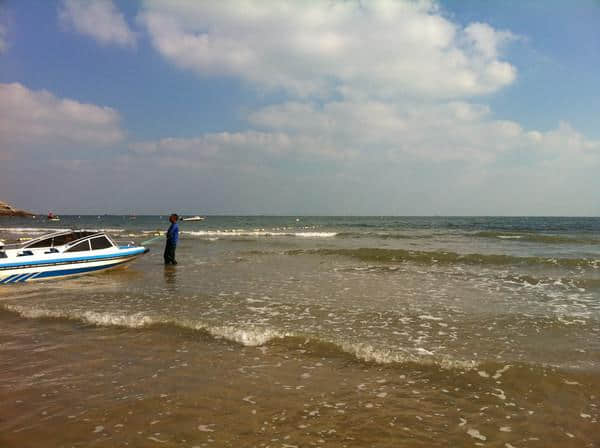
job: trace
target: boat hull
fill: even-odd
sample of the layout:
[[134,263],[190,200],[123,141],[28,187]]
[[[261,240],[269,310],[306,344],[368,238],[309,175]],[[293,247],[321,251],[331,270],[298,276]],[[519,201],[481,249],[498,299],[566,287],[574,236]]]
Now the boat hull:
[[25,263],[15,266],[0,265],[0,285],[19,283],[41,280],[55,279],[83,275],[97,272],[113,268],[124,264],[134,260],[149,250],[141,247],[134,250],[129,250],[104,256],[86,257],[81,257],[70,259],[37,261],[30,263]]
[[204,217],[200,217],[196,216],[197,217],[193,217],[183,218],[182,221],[204,221],[205,219]]

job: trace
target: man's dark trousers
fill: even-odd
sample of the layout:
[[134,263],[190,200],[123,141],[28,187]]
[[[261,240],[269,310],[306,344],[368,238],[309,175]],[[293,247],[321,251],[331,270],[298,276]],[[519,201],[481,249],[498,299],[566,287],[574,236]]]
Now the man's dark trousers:
[[164,263],[167,264],[177,264],[175,257],[176,244],[175,244],[171,242],[167,241],[165,248],[164,255]]

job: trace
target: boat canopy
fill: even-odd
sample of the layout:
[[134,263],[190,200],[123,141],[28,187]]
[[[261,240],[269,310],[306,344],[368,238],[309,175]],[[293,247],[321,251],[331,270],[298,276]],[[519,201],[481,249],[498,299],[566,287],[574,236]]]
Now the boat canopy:
[[92,233],[92,235],[88,235],[83,237],[68,244],[66,249],[64,251],[65,253],[70,252],[78,252],[111,248],[115,245],[107,235],[101,232],[99,233]]
[[42,248],[48,248],[52,247],[63,246],[94,235],[105,236],[103,232],[94,231],[72,230],[67,230],[54,233],[47,235],[41,236],[25,243],[21,247],[25,249]]

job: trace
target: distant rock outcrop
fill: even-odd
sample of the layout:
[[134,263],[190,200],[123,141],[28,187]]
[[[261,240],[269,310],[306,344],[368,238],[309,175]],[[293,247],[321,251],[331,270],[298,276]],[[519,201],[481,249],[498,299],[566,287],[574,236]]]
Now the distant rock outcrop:
[[31,213],[23,210],[16,209],[10,205],[4,202],[0,201],[0,216],[9,216],[26,217],[30,217],[35,215]]

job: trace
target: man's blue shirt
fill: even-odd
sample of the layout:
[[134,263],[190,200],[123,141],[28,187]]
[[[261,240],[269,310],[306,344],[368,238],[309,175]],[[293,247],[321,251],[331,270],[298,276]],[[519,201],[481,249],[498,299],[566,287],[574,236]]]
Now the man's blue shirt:
[[179,230],[178,225],[175,221],[175,223],[171,223],[171,224],[167,232],[167,241],[172,244],[177,244],[178,240]]

